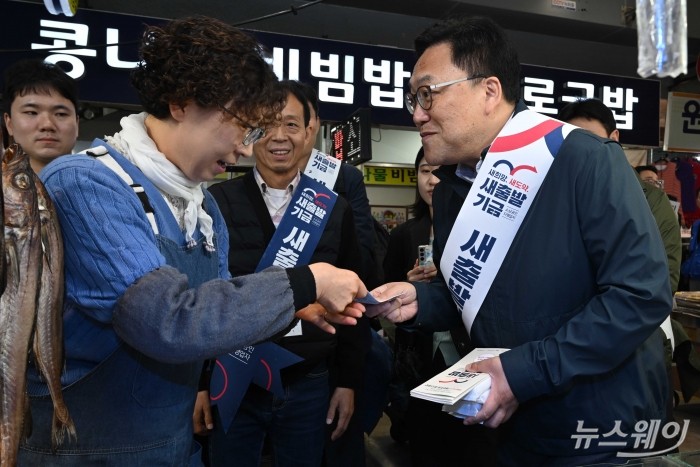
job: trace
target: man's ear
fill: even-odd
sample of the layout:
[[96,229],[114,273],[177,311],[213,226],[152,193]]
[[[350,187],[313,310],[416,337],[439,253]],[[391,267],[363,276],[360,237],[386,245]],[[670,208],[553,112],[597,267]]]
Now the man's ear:
[[13,136],[12,128],[11,115],[10,117],[9,113],[5,112],[3,116],[5,125],[5,129],[6,129],[9,136]]
[[313,132],[312,126],[311,125],[307,125],[304,129],[305,131],[304,145],[308,144]]
[[493,76],[485,77],[482,84],[485,90],[486,104],[486,108],[485,110],[489,113],[498,107],[498,106],[503,99],[503,90],[500,81],[497,77]]
[[619,131],[620,130],[616,129],[612,131],[608,137],[608,138],[617,142],[619,142]]

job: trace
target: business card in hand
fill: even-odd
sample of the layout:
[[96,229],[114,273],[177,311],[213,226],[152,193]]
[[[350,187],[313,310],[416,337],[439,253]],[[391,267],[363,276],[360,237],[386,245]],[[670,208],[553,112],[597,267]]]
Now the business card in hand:
[[367,305],[376,305],[384,303],[389,302],[402,295],[402,293],[389,297],[385,299],[379,300],[370,293],[368,293],[365,297],[355,298],[354,302],[361,303]]

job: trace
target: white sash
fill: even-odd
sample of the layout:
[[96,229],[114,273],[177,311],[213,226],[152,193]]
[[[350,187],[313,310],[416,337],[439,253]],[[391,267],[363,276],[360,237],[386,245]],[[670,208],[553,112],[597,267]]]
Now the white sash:
[[513,116],[506,124],[492,144],[453,226],[440,263],[441,270],[454,301],[461,312],[463,321],[469,333],[473,322],[500,268],[518,230],[540,187],[564,139],[576,127],[529,110],[524,110]]
[[334,187],[339,174],[342,161],[331,157],[315,149],[313,150],[306,167],[304,170],[304,174],[321,183],[332,190]]

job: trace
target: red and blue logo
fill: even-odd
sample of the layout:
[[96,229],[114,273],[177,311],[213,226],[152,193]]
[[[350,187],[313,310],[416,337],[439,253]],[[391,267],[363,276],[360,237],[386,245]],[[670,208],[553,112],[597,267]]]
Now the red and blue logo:
[[[563,129],[564,123],[556,120],[547,120],[523,132],[511,135],[498,137],[489,149],[489,153],[506,152],[516,150],[529,145],[543,138],[552,157],[556,156],[564,140]],[[513,167],[509,164],[511,171],[516,171],[525,169],[535,171],[533,166],[523,166]]]

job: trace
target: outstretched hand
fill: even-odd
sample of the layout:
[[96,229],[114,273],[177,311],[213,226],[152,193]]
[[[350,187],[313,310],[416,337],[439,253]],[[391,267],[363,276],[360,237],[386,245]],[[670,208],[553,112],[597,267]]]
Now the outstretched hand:
[[309,266],[316,282],[317,301],[321,305],[328,311],[329,315],[338,313],[355,318],[360,318],[364,309],[356,307],[348,307],[356,297],[362,297],[367,294],[367,290],[364,284],[354,272],[348,270],[337,268],[327,263],[314,263]]
[[366,314],[370,317],[382,317],[392,322],[397,323],[403,322],[414,318],[418,310],[418,305],[415,287],[411,283],[405,282],[391,282],[383,285],[373,290],[371,293],[378,301],[389,300],[376,305],[366,305]]
[[321,329],[331,334],[335,334],[335,329],[334,324],[347,325],[355,325],[357,321],[364,311],[364,307],[359,304],[353,304],[341,313],[329,313],[320,303],[313,303],[295,313],[296,317],[309,322],[317,326]]

